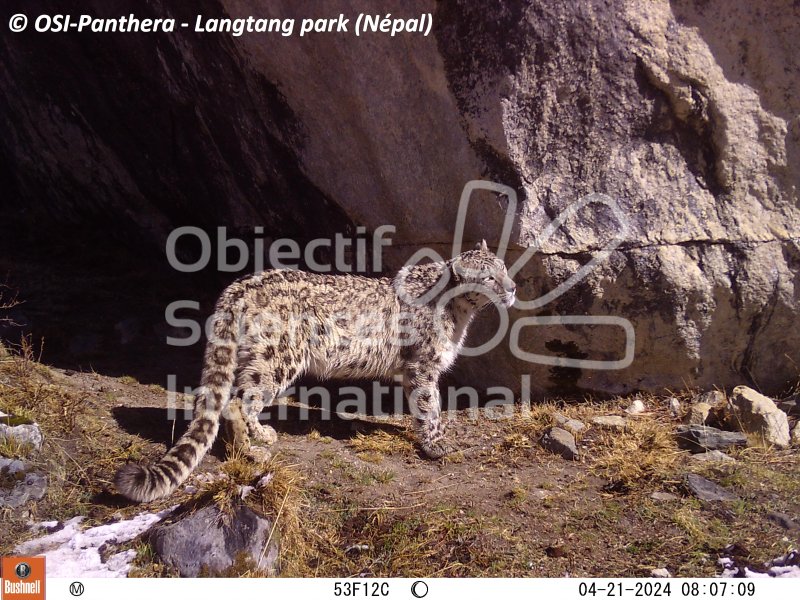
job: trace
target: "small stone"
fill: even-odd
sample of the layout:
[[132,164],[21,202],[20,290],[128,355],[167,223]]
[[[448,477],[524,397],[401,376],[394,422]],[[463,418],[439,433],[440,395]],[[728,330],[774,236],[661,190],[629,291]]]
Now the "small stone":
[[724,404],[726,398],[725,393],[719,390],[711,390],[695,397],[693,401],[694,404],[699,403],[704,403],[713,407]]
[[40,428],[36,423],[31,424],[26,424],[11,426],[4,424],[0,424],[0,440],[11,440],[15,443],[24,446],[28,446],[37,451],[41,449],[43,440]]
[[584,423],[578,420],[569,418],[564,416],[557,412],[554,416],[555,421],[561,428],[565,429],[571,433],[575,434],[581,431],[586,427]]
[[789,515],[779,512],[773,511],[766,514],[767,519],[777,524],[783,528],[789,530],[795,530],[800,529],[800,525]]
[[665,568],[656,568],[651,571],[651,576],[657,578],[668,578],[672,577],[671,573]]
[[670,413],[673,417],[678,417],[681,413],[681,409],[682,409],[680,401],[676,397],[671,397],[669,400],[668,405]]
[[695,425],[700,426],[705,425],[711,411],[712,407],[710,404],[703,402],[698,402],[690,407],[689,413],[685,416],[684,423],[691,425]]
[[645,412],[646,408],[642,400],[637,399],[633,401],[629,407],[625,411],[626,413],[633,416],[635,415],[639,415]]
[[153,548],[163,563],[177,569],[182,577],[196,577],[202,572],[212,575],[224,573],[228,568],[245,560],[261,571],[276,574],[278,551],[276,540],[272,540],[268,549],[263,551],[272,530],[272,521],[244,506],[239,506],[224,520],[217,506],[210,506],[188,514],[174,523],[157,525],[151,531],[149,538]]
[[793,430],[791,440],[794,446],[800,446],[800,420],[795,425]]
[[606,416],[596,416],[591,419],[592,424],[601,428],[616,430],[620,431],[625,429],[627,425],[627,421],[623,417],[612,415]]
[[710,450],[718,450],[738,446],[743,447],[747,445],[747,436],[739,432],[728,432],[707,426],[682,425],[677,428],[676,436],[678,445],[683,449],[687,449],[694,453],[704,452]]
[[668,492],[658,491],[654,491],[650,496],[651,499],[658,501],[675,501],[681,499],[676,495]]
[[530,496],[539,500],[543,500],[554,496],[556,493],[550,490],[541,489],[537,489],[531,492]]
[[790,435],[787,415],[779,409],[773,400],[746,386],[737,386],[733,391],[727,407],[727,419],[730,424],[745,432],[759,436],[768,444],[781,448],[787,448],[790,443]]
[[686,478],[687,487],[698,499],[706,501],[729,501],[738,500],[737,496],[715,483],[707,479],[696,474],[688,474]]
[[47,489],[47,480],[44,474],[33,471],[29,465],[23,461],[14,459],[0,458],[0,507],[15,508],[20,508],[28,502],[42,499]]
[[692,460],[700,462],[736,462],[734,458],[718,450],[712,450],[692,455]]
[[585,429],[586,425],[582,422],[578,420],[574,419],[570,419],[563,424],[563,428],[569,431],[570,433],[575,434]]
[[543,435],[540,441],[541,446],[554,454],[558,454],[568,460],[578,460],[578,453],[575,441],[573,435],[564,429],[557,427],[552,427]]

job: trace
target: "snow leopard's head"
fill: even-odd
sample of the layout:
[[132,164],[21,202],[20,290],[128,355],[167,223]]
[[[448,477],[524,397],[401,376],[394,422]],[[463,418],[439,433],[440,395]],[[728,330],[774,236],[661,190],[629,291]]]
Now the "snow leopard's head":
[[486,242],[482,240],[473,250],[463,252],[450,261],[450,267],[456,284],[466,300],[475,307],[480,308],[491,303],[501,304],[507,307],[512,306],[516,299],[516,284],[508,275],[504,262],[488,249]]

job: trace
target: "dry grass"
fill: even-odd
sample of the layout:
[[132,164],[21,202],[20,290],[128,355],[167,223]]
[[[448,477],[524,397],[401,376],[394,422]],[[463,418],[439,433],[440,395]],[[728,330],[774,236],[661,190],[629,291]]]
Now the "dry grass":
[[594,472],[610,479],[612,483],[628,487],[666,480],[674,477],[678,466],[689,454],[678,449],[672,429],[652,418],[637,418],[629,421],[625,430],[613,433],[603,432],[596,447],[592,467]]
[[[6,281],[0,284],[0,310],[8,310],[23,303],[18,298],[18,292],[10,287]],[[0,315],[0,323],[7,323],[14,324],[13,320],[9,317]]]
[[385,455],[414,454],[414,447],[409,435],[405,433],[395,434],[379,429],[367,435],[359,433],[349,442],[350,447],[354,449],[359,457],[370,462],[381,462],[376,457]]
[[522,433],[512,433],[504,437],[503,444],[504,449],[509,450],[517,450],[533,448],[533,444],[530,438],[526,435]]
[[[307,503],[303,480],[296,465],[289,464],[280,457],[274,457],[266,463],[253,462],[240,451],[234,451],[234,455],[220,465],[221,475],[203,485],[201,489],[182,505],[181,511],[195,511],[213,504],[218,510],[223,523],[240,507],[245,506],[271,519],[273,523],[265,548],[269,548],[272,542],[278,542],[278,572],[290,576],[297,571],[295,565],[304,563],[310,550],[308,538],[308,526],[303,517],[307,510]],[[174,572],[160,565],[151,547],[145,542],[137,541],[129,545],[138,552],[132,577],[155,577],[176,576]],[[274,574],[248,556],[240,555],[220,577],[266,577]],[[244,489],[250,490],[243,499]]]
[[512,533],[501,521],[482,515],[468,514],[454,506],[442,505],[423,508],[418,505],[375,507],[363,509],[349,503],[320,509],[308,517],[314,521],[313,531],[308,533],[309,549],[305,563],[296,563],[291,576],[340,577],[366,576],[385,577],[415,577],[496,575],[499,571],[513,576],[512,562],[517,575],[523,574],[530,550],[528,542]]
[[24,421],[38,423],[44,428],[62,433],[70,433],[83,412],[83,398],[67,393],[59,386],[54,384],[49,369],[37,361],[43,348],[43,343],[37,350],[28,337],[22,337],[20,346],[15,349],[6,349],[5,357],[0,362],[0,409]]
[[288,464],[279,457],[269,463],[267,470],[271,475],[269,484],[257,490],[253,499],[261,511],[274,519],[274,531],[280,535],[279,554],[279,568],[282,574],[291,576],[294,566],[305,562],[310,552],[310,543],[308,539],[308,523],[305,517],[308,506],[303,478],[299,473],[297,465]]
[[108,432],[109,424],[87,410],[86,395],[73,392],[60,385],[56,374],[38,361],[42,346],[35,347],[25,336],[17,347],[5,347],[0,355],[0,410],[13,416],[15,422],[36,422],[43,433],[44,444],[40,453],[5,439],[0,446],[0,456],[26,459],[33,468],[48,473],[48,487],[44,499],[26,506],[26,511],[14,511],[2,514],[6,525],[0,536],[0,552],[5,553],[31,534],[26,525],[27,520],[36,518],[63,520],[79,514],[90,515],[88,524],[102,519],[113,509],[94,505],[93,499],[108,482],[99,474],[111,471],[126,459],[138,457],[144,442],[131,443]]

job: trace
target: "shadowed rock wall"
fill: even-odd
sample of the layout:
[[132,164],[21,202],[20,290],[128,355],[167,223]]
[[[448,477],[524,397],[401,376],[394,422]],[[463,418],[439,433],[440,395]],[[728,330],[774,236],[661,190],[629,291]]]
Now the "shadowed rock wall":
[[[423,245],[448,254],[460,192],[469,179],[490,179],[513,187],[520,196],[508,260],[513,263],[565,207],[594,191],[606,194],[618,204],[627,230],[622,243],[578,285],[537,311],[513,310],[512,320],[533,315],[611,315],[629,319],[636,333],[634,362],[624,370],[569,369],[524,362],[511,354],[507,338],[488,356],[461,359],[452,377],[459,383],[520,387],[520,375],[531,374],[534,392],[627,392],[642,389],[751,385],[778,394],[798,379],[800,368],[800,211],[797,189],[800,172],[800,112],[797,100],[800,9],[792,2],[497,2],[405,2],[381,10],[401,17],[433,12],[435,26],[431,37],[321,34],[302,38],[262,34],[75,35],[4,34],[0,50],[0,155],[4,213],[16,227],[93,223],[158,247],[175,225],[265,227],[270,235],[307,239],[360,225],[398,227],[387,261],[393,269]],[[602,205],[592,203],[567,220],[516,275],[522,299],[532,299],[558,287],[620,232],[621,221]],[[323,17],[372,10],[369,3],[207,0],[187,9],[152,0],[135,4],[138,16],[238,16]],[[540,326],[523,328],[519,345],[528,352],[597,360],[621,359],[626,336],[618,326]],[[498,241],[506,202],[483,195],[470,208],[465,238]],[[126,2],[93,2],[85,10],[102,17],[132,11]],[[8,2],[7,12],[35,13],[41,2]],[[482,320],[473,341],[490,336],[496,317]]]

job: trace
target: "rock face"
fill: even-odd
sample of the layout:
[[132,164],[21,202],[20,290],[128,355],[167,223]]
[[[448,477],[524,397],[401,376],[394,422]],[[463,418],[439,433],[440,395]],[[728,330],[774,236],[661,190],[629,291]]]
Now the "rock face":
[[246,507],[238,507],[233,514],[226,517],[227,525],[217,507],[211,506],[199,510],[171,524],[159,525],[150,532],[150,540],[161,561],[170,566],[176,568],[182,577],[196,577],[202,573],[219,575],[244,559],[265,572],[275,573],[277,568],[277,540],[273,539],[265,551],[272,527],[272,522]]
[[[269,236],[308,239],[361,225],[398,227],[385,265],[395,269],[422,245],[449,255],[459,196],[467,180],[486,179],[512,186],[519,196],[507,261],[521,260],[516,278],[521,300],[532,300],[557,289],[594,256],[599,263],[576,285],[544,306],[510,311],[519,348],[528,353],[587,360],[618,361],[625,352],[627,331],[617,325],[536,325],[519,319],[550,314],[622,317],[630,321],[635,335],[633,362],[623,370],[574,369],[520,358],[504,340],[490,355],[459,360],[453,378],[476,385],[521,386],[520,375],[531,374],[533,394],[589,391],[615,393],[692,386],[707,388],[756,382],[767,393],[782,391],[795,376],[800,359],[800,210],[797,192],[800,174],[799,4],[781,3],[618,0],[574,3],[539,0],[472,2],[415,0],[398,9],[405,17],[432,12],[435,25],[430,37],[254,34],[80,35],[16,34],[0,47],[0,129],[0,183],[7,232],[76,230],[84,225],[161,247],[172,228],[191,222],[207,228],[224,225],[243,231],[262,225]],[[213,0],[168,9],[155,0],[134,3],[138,17],[173,17],[193,23],[194,15],[303,17],[374,11],[370,3]],[[498,242],[506,201],[477,193],[465,224],[465,239]],[[596,203],[586,205],[546,240],[542,233],[549,222],[576,201],[595,191],[608,195],[620,210]],[[47,12],[46,3],[11,1],[9,12]],[[472,343],[492,335],[498,322],[488,318],[477,328]],[[85,12],[116,17],[104,1],[89,0]],[[619,246],[602,253],[619,236]]]
[[738,386],[733,390],[729,402],[727,419],[730,424],[741,430],[762,437],[765,443],[782,448],[788,447],[790,443],[790,432],[787,414],[780,410],[773,400],[745,386]]

